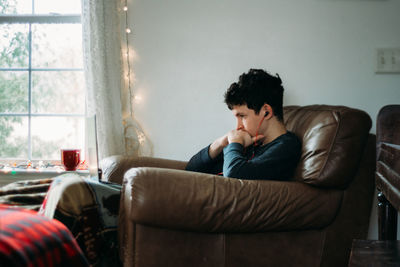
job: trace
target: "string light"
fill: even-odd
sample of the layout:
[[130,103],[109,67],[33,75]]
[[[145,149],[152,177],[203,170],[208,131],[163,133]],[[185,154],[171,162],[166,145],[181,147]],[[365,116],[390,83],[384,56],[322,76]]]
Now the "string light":
[[[129,34],[132,32],[128,25],[128,5],[127,0],[124,0],[124,3],[123,10],[125,14],[125,24],[126,52],[126,57],[127,71],[126,75],[127,81],[127,85],[129,93],[129,99],[132,100],[133,96],[131,84],[131,74],[130,57],[129,38]],[[133,116],[132,108],[130,108],[130,115]]]
[[[45,162],[43,161],[27,161],[21,160],[13,161],[5,160],[4,162],[0,162],[0,173],[16,175],[19,172],[34,172],[38,173],[49,172],[55,172],[59,173],[64,172],[64,168],[59,160],[49,160]],[[87,172],[88,170],[87,166],[82,163],[78,168],[79,171]]]

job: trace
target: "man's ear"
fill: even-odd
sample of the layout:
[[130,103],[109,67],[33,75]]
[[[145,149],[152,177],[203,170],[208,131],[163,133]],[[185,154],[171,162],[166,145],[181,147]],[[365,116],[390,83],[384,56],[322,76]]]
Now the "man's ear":
[[274,114],[273,115],[273,110],[271,106],[267,104],[264,104],[261,110],[262,110],[262,111],[264,115],[264,117],[269,118],[273,116]]

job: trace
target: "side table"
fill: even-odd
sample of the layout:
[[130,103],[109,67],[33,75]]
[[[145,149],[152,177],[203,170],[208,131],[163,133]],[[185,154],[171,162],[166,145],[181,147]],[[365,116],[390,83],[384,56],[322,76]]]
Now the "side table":
[[351,253],[348,267],[367,267],[400,266],[400,241],[394,240],[359,240],[355,239],[353,241]]

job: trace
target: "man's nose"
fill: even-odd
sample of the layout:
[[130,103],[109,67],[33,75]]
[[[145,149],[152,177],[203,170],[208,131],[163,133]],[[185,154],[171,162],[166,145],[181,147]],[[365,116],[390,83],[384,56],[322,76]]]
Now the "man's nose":
[[237,123],[237,129],[236,127],[237,130],[241,129],[245,128],[244,127],[241,120],[238,120]]

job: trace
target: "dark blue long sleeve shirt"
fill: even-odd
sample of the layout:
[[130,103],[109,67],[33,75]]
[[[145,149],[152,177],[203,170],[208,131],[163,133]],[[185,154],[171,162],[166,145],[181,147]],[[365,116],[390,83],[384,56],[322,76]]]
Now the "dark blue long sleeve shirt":
[[186,170],[214,174],[218,174],[222,172],[225,177],[245,179],[270,180],[287,180],[291,178],[293,174],[301,154],[301,143],[297,137],[289,131],[269,143],[261,146],[251,146],[244,148],[240,143],[231,143],[222,150],[224,151],[213,160],[208,154],[209,145],[192,157],[186,167]]

